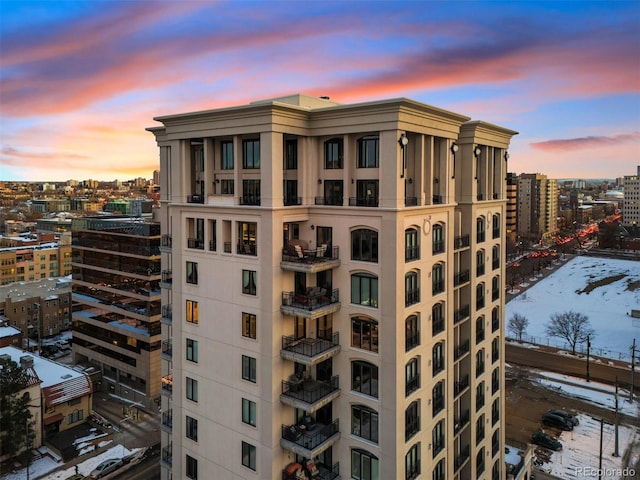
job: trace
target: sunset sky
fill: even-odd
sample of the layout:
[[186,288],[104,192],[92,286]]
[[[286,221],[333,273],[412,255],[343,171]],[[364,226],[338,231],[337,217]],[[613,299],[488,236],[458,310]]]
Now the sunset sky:
[[0,1],[0,180],[61,181],[71,179],[125,180],[141,176],[148,179],[159,166],[155,138],[144,128],[158,125],[155,116],[236,105],[292,93],[330,96],[333,101],[348,103],[405,97],[519,131],[510,147],[510,170],[516,173],[544,173],[553,178],[609,178],[635,174],[640,159],[640,1],[573,2],[423,1],[384,2],[368,1],[172,1],[168,0]]

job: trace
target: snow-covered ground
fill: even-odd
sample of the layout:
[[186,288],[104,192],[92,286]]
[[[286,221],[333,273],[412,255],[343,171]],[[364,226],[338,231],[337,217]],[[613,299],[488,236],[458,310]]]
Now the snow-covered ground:
[[[630,282],[640,282],[640,261],[609,259],[586,256],[578,256],[568,261],[544,279],[539,279],[527,290],[508,302],[506,308],[506,323],[517,312],[530,320],[523,339],[533,336],[535,341],[544,344],[562,346],[563,342],[560,338],[548,338],[545,329],[551,315],[572,310],[583,314],[588,317],[595,334],[591,341],[591,354],[630,361],[632,340],[636,338],[636,347],[640,349],[640,319],[633,319],[628,313],[633,309],[640,309],[640,288],[634,290],[628,288]],[[589,293],[582,293],[589,283],[619,274],[624,274],[623,278],[609,284],[597,287]]]

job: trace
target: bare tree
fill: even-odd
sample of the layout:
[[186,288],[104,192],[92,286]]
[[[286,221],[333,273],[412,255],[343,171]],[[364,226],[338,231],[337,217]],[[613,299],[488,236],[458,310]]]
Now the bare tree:
[[552,315],[550,321],[546,327],[546,332],[549,336],[553,336],[561,338],[567,341],[571,347],[574,356],[577,344],[586,342],[588,337],[593,337],[594,331],[591,327],[587,316],[577,312],[569,311],[562,313],[556,313]]
[[523,341],[522,340],[522,336],[526,330],[529,323],[529,319],[518,313],[514,313],[510,319],[508,324],[508,328],[516,337],[519,342]]

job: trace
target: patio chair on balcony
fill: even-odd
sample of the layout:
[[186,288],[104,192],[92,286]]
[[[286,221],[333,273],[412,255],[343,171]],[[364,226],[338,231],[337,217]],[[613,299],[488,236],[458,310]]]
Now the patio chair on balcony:
[[304,255],[302,249],[300,245],[294,245],[294,249],[300,260],[304,259]]

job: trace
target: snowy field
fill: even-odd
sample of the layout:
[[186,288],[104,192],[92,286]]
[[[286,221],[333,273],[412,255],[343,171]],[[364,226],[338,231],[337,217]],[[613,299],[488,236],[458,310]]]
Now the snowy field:
[[[640,349],[640,319],[633,319],[628,313],[633,309],[640,309],[640,286],[634,290],[628,288],[632,282],[640,283],[640,261],[609,259],[585,256],[578,256],[568,261],[544,279],[527,279],[527,282],[536,282],[530,288],[507,303],[506,310],[506,322],[517,312],[530,320],[522,340],[528,340],[529,335],[538,343],[568,348],[568,344],[559,338],[550,338],[546,335],[545,328],[552,314],[565,312],[571,310],[584,314],[588,317],[595,334],[591,341],[591,354],[630,361],[632,340],[636,338],[636,347]],[[589,283],[615,276],[619,275],[624,277],[605,285],[599,286],[588,293],[584,291]],[[578,350],[584,351],[586,345],[580,345]]]

